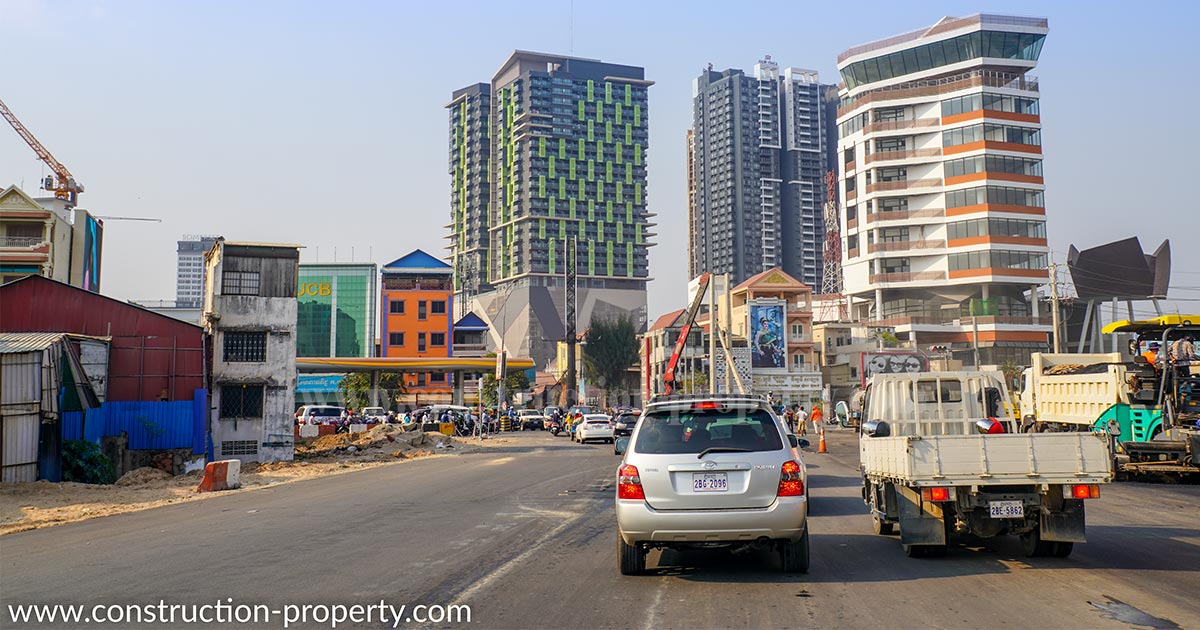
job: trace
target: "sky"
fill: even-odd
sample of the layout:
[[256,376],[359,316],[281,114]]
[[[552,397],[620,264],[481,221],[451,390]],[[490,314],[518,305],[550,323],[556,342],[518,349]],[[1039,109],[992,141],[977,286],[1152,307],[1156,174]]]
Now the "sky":
[[[650,81],[649,211],[658,214],[657,243],[650,256],[649,318],[686,305],[686,220],[685,131],[691,124],[691,81],[706,66],[749,69],[767,53],[782,66],[819,70],[823,82],[837,83],[836,56],[851,46],[930,25],[942,17],[982,12],[1047,17],[1051,28],[1039,64],[1049,239],[1057,262],[1064,262],[1069,244],[1084,248],[1135,235],[1150,252],[1165,238],[1173,238],[1172,310],[1200,311],[1200,210],[1190,187],[1200,143],[1194,29],[1200,6],[1192,3],[1044,2],[756,2],[470,2],[405,2],[0,0],[0,97],[87,189],[79,205],[99,215],[160,218],[162,223],[106,221],[101,292],[122,299],[174,299],[175,243],[183,234],[219,234],[233,240],[301,243],[303,262],[390,261],[418,248],[445,257],[450,190],[447,103],[453,90],[489,78],[514,49],[567,54],[644,67]],[[47,170],[11,128],[0,124],[0,188],[16,183],[32,194]]]

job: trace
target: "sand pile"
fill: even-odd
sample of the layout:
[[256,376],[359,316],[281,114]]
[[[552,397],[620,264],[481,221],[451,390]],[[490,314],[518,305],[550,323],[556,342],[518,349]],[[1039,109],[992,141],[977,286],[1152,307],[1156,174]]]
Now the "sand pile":
[[115,482],[117,486],[131,486],[142,485],[165,480],[172,478],[171,474],[158,468],[146,467],[141,467],[128,472]]

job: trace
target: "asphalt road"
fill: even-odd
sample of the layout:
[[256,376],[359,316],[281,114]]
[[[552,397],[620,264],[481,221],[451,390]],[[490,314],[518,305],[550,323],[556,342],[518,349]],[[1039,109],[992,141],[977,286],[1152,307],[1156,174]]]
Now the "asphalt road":
[[1024,559],[1016,538],[1002,538],[980,547],[959,546],[944,558],[906,559],[896,538],[873,535],[859,494],[853,434],[831,433],[829,454],[806,453],[811,488],[812,566],[808,575],[781,575],[774,555],[754,552],[734,557],[717,552],[651,553],[649,575],[629,577],[617,573],[612,478],[618,462],[609,445],[579,446],[543,433],[517,434],[512,445],[477,454],[415,461],[201,501],[0,537],[0,628],[39,627],[11,623],[6,605],[38,603],[110,604],[233,600],[279,608],[287,604],[465,604],[471,607],[472,626],[487,628],[1085,628],[1089,629],[1200,628],[1200,487],[1125,483],[1104,487],[1101,499],[1088,502],[1088,544],[1079,544],[1069,559]]

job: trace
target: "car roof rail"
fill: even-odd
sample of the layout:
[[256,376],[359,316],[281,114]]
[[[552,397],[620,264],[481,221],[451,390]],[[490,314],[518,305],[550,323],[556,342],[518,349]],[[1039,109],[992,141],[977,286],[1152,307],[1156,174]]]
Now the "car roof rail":
[[724,393],[710,394],[707,393],[703,394],[682,394],[660,395],[653,396],[649,402],[651,403],[674,402],[678,402],[702,400],[752,400],[766,402],[766,397],[752,394],[744,394]]

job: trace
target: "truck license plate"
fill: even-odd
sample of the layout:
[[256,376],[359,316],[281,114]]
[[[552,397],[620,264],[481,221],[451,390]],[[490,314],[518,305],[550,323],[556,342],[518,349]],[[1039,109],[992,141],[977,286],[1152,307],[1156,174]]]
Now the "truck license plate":
[[727,491],[727,473],[693,473],[693,490],[696,492],[723,492]]
[[1000,518],[1004,519],[1017,518],[1024,518],[1024,508],[1021,501],[989,501],[989,516],[992,518]]

